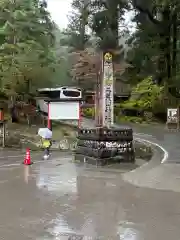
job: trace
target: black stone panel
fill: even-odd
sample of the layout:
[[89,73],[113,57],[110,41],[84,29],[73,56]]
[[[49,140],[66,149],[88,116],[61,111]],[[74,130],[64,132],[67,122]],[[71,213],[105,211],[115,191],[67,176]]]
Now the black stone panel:
[[[131,128],[117,128],[119,129],[113,128],[108,128],[110,129],[104,128],[96,128],[91,129],[80,129],[78,133],[78,140],[77,145],[76,154],[82,155],[86,157],[97,159],[98,162],[102,160],[103,164],[106,162],[110,163],[115,161],[116,162],[133,162],[135,161],[135,157],[133,143],[133,132]],[[96,160],[92,161],[96,163]],[[102,164],[97,164],[100,165]]]

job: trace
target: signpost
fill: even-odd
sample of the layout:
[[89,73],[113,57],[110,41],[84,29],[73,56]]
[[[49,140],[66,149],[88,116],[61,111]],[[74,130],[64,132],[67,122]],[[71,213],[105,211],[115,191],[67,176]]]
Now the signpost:
[[179,128],[179,119],[180,121],[179,116],[179,109],[177,108],[168,108],[167,111],[167,120],[166,125],[168,129],[173,129],[178,130]]
[[103,87],[102,91],[103,91],[102,97],[103,115],[103,126],[107,127],[111,127],[113,125],[114,121],[114,99],[114,95],[113,90],[114,92],[113,81],[113,67],[112,58],[112,54],[108,53],[105,53],[103,59],[103,82],[102,87]]

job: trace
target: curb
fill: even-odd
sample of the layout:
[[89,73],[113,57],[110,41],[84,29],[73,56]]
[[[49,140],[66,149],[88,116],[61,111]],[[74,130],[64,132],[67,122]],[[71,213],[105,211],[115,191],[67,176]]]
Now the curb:
[[[167,159],[168,157],[168,152],[161,146],[153,142],[148,141],[149,145],[150,143],[152,147],[154,153],[152,159],[148,162],[135,169],[128,172],[122,174],[121,176],[123,181],[137,187],[150,188],[157,188],[158,180],[157,180],[159,175],[157,169],[163,169],[164,164],[163,165],[160,163],[164,163]],[[158,189],[166,189],[167,191],[166,187],[161,187]],[[140,139],[140,141],[144,142],[144,139]],[[162,180],[160,175],[160,177],[160,183]],[[171,188],[168,188],[168,190],[171,190]]]
[[162,164],[162,159],[166,159],[168,158],[168,154],[166,150],[164,148],[157,144],[153,142],[143,139],[139,138],[135,138],[135,140],[141,142],[145,142],[152,146],[151,147],[153,152],[153,156],[152,156],[151,160],[142,165],[137,168],[130,171],[122,174],[122,177],[124,181],[131,182],[130,180],[131,176],[134,177],[134,175],[138,175],[142,173],[143,172],[148,171],[155,167]]

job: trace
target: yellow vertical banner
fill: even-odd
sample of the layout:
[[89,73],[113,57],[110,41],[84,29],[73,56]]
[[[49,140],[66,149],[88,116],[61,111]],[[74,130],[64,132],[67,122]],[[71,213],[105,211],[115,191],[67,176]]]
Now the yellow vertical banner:
[[114,124],[114,96],[113,77],[113,69],[112,54],[110,53],[105,53],[103,59],[103,87],[102,92],[103,90],[103,100],[102,98],[103,106],[103,126],[109,127]]

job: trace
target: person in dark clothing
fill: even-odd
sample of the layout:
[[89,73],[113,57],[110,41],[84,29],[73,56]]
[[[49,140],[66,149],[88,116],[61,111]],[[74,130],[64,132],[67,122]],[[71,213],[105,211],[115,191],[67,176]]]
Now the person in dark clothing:
[[16,108],[15,104],[13,104],[10,109],[11,116],[12,122],[13,123],[17,123],[18,121]]

